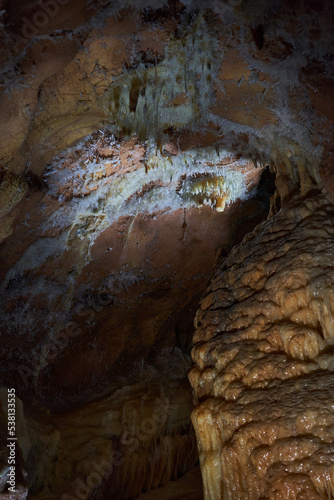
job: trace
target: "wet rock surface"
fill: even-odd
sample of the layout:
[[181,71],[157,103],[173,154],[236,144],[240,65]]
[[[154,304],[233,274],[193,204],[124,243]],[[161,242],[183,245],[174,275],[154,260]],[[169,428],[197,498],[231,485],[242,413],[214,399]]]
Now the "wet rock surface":
[[231,254],[217,269],[211,284],[202,300],[196,319],[197,326],[192,354],[196,367],[190,372],[190,379],[199,401],[192,416],[199,445],[200,460],[203,477],[205,498],[255,499],[304,498],[330,498],[332,494],[333,446],[333,373],[333,271],[332,248],[334,235],[333,206],[321,193],[315,193],[306,199],[295,198],[274,217],[258,226]]
[[[0,107],[0,332],[0,386],[15,388],[23,403],[21,446],[23,478],[18,476],[19,495],[44,500],[123,498],[201,498],[194,433],[190,423],[191,389],[186,380],[196,309],[220,253],[211,292],[202,302],[203,325],[197,324],[194,354],[197,367],[190,376],[200,404],[194,414],[206,497],[249,498],[331,498],[331,272],[330,247],[333,192],[333,3],[302,0],[295,5],[283,0],[273,2],[125,0],[0,0]],[[233,245],[243,242],[228,258],[222,286],[215,287]],[[269,214],[271,219],[242,241]],[[6,454],[2,454],[1,471],[6,471]],[[216,440],[212,450],[205,440]]]

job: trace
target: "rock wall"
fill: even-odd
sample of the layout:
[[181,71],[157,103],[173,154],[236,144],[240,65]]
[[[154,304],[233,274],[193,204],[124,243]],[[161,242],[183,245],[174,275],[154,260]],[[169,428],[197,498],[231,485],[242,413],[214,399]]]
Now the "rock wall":
[[334,273],[332,253],[334,233],[333,204],[321,192],[312,192],[307,198],[296,197],[276,215],[256,228],[216,270],[215,275],[201,302],[196,318],[196,330],[192,354],[196,367],[190,372],[190,380],[197,396],[197,405],[192,415],[197,437],[204,485],[205,499],[319,499],[332,498],[334,490],[333,477],[334,464],[333,431],[333,355],[334,323],[333,319]]
[[[1,69],[0,74],[0,259],[0,327],[1,331],[0,386],[14,388],[22,400],[28,439],[22,439],[18,497],[59,500],[60,496],[82,498],[133,498],[142,494],[199,500],[200,480],[192,482],[197,454],[190,422],[190,386],[186,384],[194,315],[217,255],[221,254],[212,288],[226,265],[222,280],[231,288],[210,291],[202,303],[204,318],[195,335],[195,368],[191,375],[199,405],[193,414],[207,498],[277,495],[330,495],[330,444],[330,409],[324,410],[323,432],[312,427],[326,398],[325,378],[330,387],[331,290],[330,271],[330,217],[333,198],[334,9],[330,1],[301,0],[293,6],[289,1],[202,0],[0,0]],[[221,264],[230,249],[267,216],[272,187],[268,170],[277,177],[268,220]],[[0,497],[6,498],[6,453],[1,454]],[[289,394],[302,394],[290,409]],[[319,385],[319,397],[315,405],[310,394]],[[175,478],[188,477],[177,492]],[[158,399],[165,416],[155,410]]]
[[96,401],[82,405],[78,409],[53,415],[41,411],[34,419],[31,415],[27,418],[31,444],[26,465],[30,498],[37,500],[69,500],[114,498],[115,500],[135,499],[143,493],[163,486],[171,481],[175,481],[196,465],[198,459],[194,432],[189,418],[192,402],[187,380],[181,381],[172,376],[166,376],[163,380],[153,373],[143,373],[141,382],[120,385],[117,390]]

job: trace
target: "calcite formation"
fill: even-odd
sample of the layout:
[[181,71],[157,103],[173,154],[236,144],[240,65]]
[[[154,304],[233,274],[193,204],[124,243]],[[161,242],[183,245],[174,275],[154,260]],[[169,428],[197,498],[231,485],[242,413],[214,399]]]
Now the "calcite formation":
[[[89,397],[96,388],[95,383],[109,385],[102,372],[117,362],[131,363],[133,371],[160,341],[160,347],[172,350],[177,320],[183,309],[197,306],[201,288],[208,278],[218,247],[229,245],[233,227],[246,212],[239,205],[258,184],[262,170],[222,150],[218,154],[214,148],[204,148],[169,154],[149,144],[139,143],[137,136],[122,142],[109,133],[98,132],[73,148],[59,155],[45,171],[42,186],[24,199],[26,209],[24,218],[18,217],[11,236],[5,240],[0,251],[3,258],[1,293],[1,320],[7,357],[1,369],[5,380],[17,380],[20,396],[34,391],[48,408],[70,408],[77,399],[84,399],[78,384]],[[11,338],[19,328],[21,339],[25,338],[27,351],[21,353]],[[62,386],[60,392],[55,398],[51,381],[54,375]],[[83,351],[72,352],[77,341],[88,355],[79,363]],[[190,343],[191,333],[185,333],[184,344]],[[202,236],[210,229],[210,244]],[[150,318],[142,311],[147,307],[151,312]],[[17,368],[13,375],[10,368],[15,364]],[[78,356],[78,364],[73,364],[73,357]],[[186,319],[191,329],[192,318]]]
[[334,280],[332,249],[334,235],[333,206],[322,193],[316,192],[305,198],[295,197],[276,215],[256,228],[217,269],[196,316],[196,329],[192,354],[196,366],[189,374],[198,402],[192,416],[197,437],[206,499],[309,499],[332,498],[334,492],[333,401],[333,360],[332,349],[334,334],[333,284]]
[[[52,500],[155,498],[201,500],[202,490],[194,431],[190,424],[191,390],[188,379],[195,312],[215,268],[213,280],[198,312],[193,354],[195,366],[190,376],[196,398],[193,416],[206,498],[332,498],[331,439],[331,340],[332,336],[331,221],[334,197],[333,152],[334,11],[332,2],[305,0],[292,4],[287,0],[14,0],[0,0],[0,260],[0,362],[1,430],[6,434],[6,389],[16,388],[18,416],[17,498]],[[8,498],[5,439],[0,446],[0,498]]]
[[[192,402],[187,383],[177,378],[173,374],[162,379],[157,377],[157,373],[142,373],[144,380],[133,384],[125,384],[101,400],[88,403],[73,411],[52,416],[40,413],[39,418],[28,418],[28,428],[31,439],[30,456],[27,469],[29,481],[29,497],[38,500],[67,500],[95,498],[134,499],[143,492],[160,487],[182,475],[196,464],[197,458],[195,436],[189,418]],[[38,460],[43,453],[43,460]]]

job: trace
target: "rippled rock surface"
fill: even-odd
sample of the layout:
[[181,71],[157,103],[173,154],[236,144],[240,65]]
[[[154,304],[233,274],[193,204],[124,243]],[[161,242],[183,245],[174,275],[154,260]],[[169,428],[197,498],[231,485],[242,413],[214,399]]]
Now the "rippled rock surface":
[[308,499],[333,498],[334,447],[333,443],[334,405],[333,343],[334,335],[334,267],[332,253],[334,238],[334,209],[324,196],[318,195],[307,199],[295,198],[272,218],[259,226],[219,265],[197,313],[195,343],[192,353],[196,366],[189,376],[199,401],[192,415],[199,446],[200,460],[206,499]]

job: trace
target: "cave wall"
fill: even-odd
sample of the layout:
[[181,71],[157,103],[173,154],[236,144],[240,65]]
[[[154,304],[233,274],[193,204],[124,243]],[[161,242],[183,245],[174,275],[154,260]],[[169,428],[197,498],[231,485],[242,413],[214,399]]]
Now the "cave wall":
[[[14,386],[23,403],[26,430],[20,437],[22,456],[19,498],[109,498],[133,498],[164,486],[163,495],[178,498],[172,481],[192,469],[198,459],[190,419],[190,389],[186,381],[195,311],[216,262],[213,280],[203,298],[197,317],[191,381],[197,399],[192,418],[196,434],[206,498],[298,498],[331,498],[331,420],[330,399],[331,355],[331,225],[333,194],[333,8],[330,2],[299,1],[292,7],[288,2],[206,1],[137,2],[44,0],[0,1],[2,21],[0,149],[1,360],[0,373],[2,387]],[[269,220],[250,232],[267,216],[271,187],[264,187],[268,169],[275,174],[277,190],[271,201]],[[200,484],[179,486],[196,500]],[[91,477],[93,462],[103,467]],[[1,495],[6,498],[4,465]],[[243,242],[224,260],[236,243]],[[303,439],[303,424],[310,435]]]
[[[283,200],[295,192],[305,193],[313,186],[324,186],[331,193],[332,66],[329,61],[332,31],[328,29],[333,13],[327,2],[316,6],[311,2],[300,2],[294,9],[279,1],[271,6],[259,3],[255,9],[242,2],[211,2],[204,7],[195,3],[139,3],[136,8],[111,2],[54,2],[3,3],[3,26],[2,113],[0,122],[2,146],[1,198],[2,322],[4,333],[3,380],[16,379],[9,366],[21,367],[25,384],[45,393],[50,376],[60,377],[65,364],[68,382],[61,385],[70,398],[71,387],[82,383],[81,394],[98,389],[89,381],[98,364],[102,371],[97,377],[103,386],[103,363],[113,366],[128,339],[139,361],[169,326],[168,316],[159,318],[161,308],[156,294],[173,301],[190,288],[177,263],[186,252],[189,257],[187,275],[197,275],[199,289],[204,287],[218,248],[230,248],[240,214],[227,226],[224,213],[213,214],[212,239],[199,234],[209,222],[200,224],[191,208],[204,203],[201,218],[206,211],[204,196],[220,213],[229,202],[230,215],[238,208],[230,203],[253,192],[261,173],[251,173],[251,165],[268,165],[275,172],[279,195]],[[131,304],[119,309],[129,286],[138,297],[154,279],[158,287],[145,306],[152,309],[153,320],[139,319],[139,344],[130,337],[135,326],[129,323],[117,354],[104,349],[109,330],[118,331]],[[167,209],[174,212],[169,225],[176,236],[174,257],[180,293],[171,292],[167,256],[163,257],[162,247],[171,243],[168,233],[157,241],[157,231]],[[79,336],[86,361],[85,374],[71,372],[70,361],[80,350],[73,349],[76,324],[84,333],[89,330],[94,321],[100,340]],[[220,178],[226,186],[205,195],[205,177],[198,187],[190,176],[213,174],[225,165],[233,175]],[[35,366],[27,363],[26,355],[12,345],[12,329],[21,329],[27,352],[34,352]],[[205,252],[195,244],[210,241],[209,260],[198,261],[197,255]],[[174,316],[199,298],[191,291]],[[179,200],[180,188],[187,192],[193,188],[201,195]],[[142,221],[142,210],[157,218],[157,223]],[[99,275],[99,265],[108,267],[107,277]],[[239,191],[237,170],[245,175]],[[112,304],[118,316],[108,314]],[[143,223],[151,229],[144,237]],[[189,207],[189,221],[183,210]],[[226,227],[220,237],[219,225]],[[45,405],[47,395],[40,394]]]
[[197,435],[204,483],[205,498],[226,499],[332,498],[333,444],[332,380],[333,352],[333,280],[332,257],[333,231],[333,204],[317,191],[306,198],[295,197],[285,208],[246,237],[217,270],[196,317],[197,329],[194,338],[193,358],[196,366],[190,373],[190,379],[199,402],[193,413],[193,420]]

